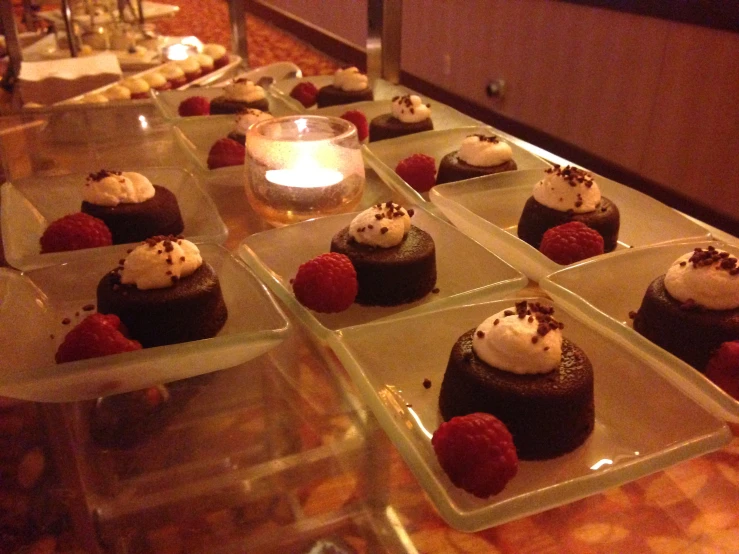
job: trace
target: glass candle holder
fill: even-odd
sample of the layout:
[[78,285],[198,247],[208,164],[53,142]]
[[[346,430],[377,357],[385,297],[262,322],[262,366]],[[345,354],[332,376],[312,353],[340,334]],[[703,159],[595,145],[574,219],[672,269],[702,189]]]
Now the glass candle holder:
[[271,225],[280,226],[322,216],[352,211],[361,199],[365,184],[365,171],[356,128],[346,120],[334,117],[296,115],[265,120],[252,125],[246,132],[245,186],[247,198],[253,209]]

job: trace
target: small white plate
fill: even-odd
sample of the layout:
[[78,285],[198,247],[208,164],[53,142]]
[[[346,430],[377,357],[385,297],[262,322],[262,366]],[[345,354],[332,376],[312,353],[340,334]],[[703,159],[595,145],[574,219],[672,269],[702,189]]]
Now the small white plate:
[[[0,268],[0,336],[9,342],[0,359],[0,395],[41,402],[71,402],[131,391],[236,366],[269,350],[285,338],[289,330],[289,322],[267,290],[243,263],[220,246],[200,244],[202,257],[217,271],[229,314],[226,326],[213,338],[55,365],[54,356],[58,346],[72,327],[90,313],[81,308],[96,303],[96,288],[100,279],[126,255],[126,245],[101,249],[94,255],[22,274],[8,269]],[[63,326],[64,317],[72,321]]]
[[739,400],[734,399],[689,365],[651,342],[633,329],[629,312],[638,310],[647,287],[656,278],[664,274],[676,259],[697,247],[706,248],[708,244],[739,257],[739,247],[707,239],[682,241],[661,245],[622,251],[599,259],[587,260],[551,274],[541,281],[540,285],[555,299],[574,313],[582,313],[604,325],[628,341],[638,344],[651,356],[663,362],[662,367],[666,368],[666,378],[670,379],[687,394],[728,421],[739,423]]
[[312,312],[300,304],[293,294],[290,279],[294,278],[300,264],[330,250],[331,237],[351,222],[356,213],[330,216],[255,234],[244,240],[238,250],[239,254],[272,291],[321,338],[340,329],[398,315],[412,309],[419,310],[435,309],[450,303],[468,301],[489,295],[492,291],[512,293],[524,287],[527,281],[521,274],[447,223],[416,207],[412,223],[432,235],[436,248],[438,293],[432,293],[415,302],[391,307],[371,307],[355,304],[343,312],[332,314]]
[[[498,174],[455,183],[440,185],[432,188],[429,195],[432,202],[461,230],[537,282],[547,275],[564,267],[554,262],[536,249],[517,237],[518,222],[526,200],[531,196],[534,185],[545,175],[542,170],[525,170]],[[687,238],[708,237],[707,230],[671,208],[640,192],[600,176],[594,175],[602,193],[618,206],[621,220],[619,236],[619,248],[637,247]]]
[[[343,329],[340,335],[330,336],[330,344],[377,418],[442,516],[451,526],[466,531],[476,531],[565,504],[655,472],[677,463],[720,448],[732,439],[728,427],[675,388],[664,376],[659,362],[644,358],[640,349],[592,326],[588,320],[577,319],[557,305],[555,316],[565,324],[564,335],[584,349],[593,364],[595,379],[595,430],[585,443],[573,452],[551,460],[520,463],[518,473],[500,494],[487,500],[481,500],[454,486],[439,465],[430,442],[431,436],[442,420],[438,410],[438,395],[452,346],[461,335],[491,315],[511,305],[522,298],[510,298],[485,303],[460,306]],[[423,386],[425,378],[431,381],[430,389]]]
[[[0,223],[2,227],[2,238],[6,259],[11,266],[23,270],[65,263],[78,257],[116,248],[115,246],[63,252],[41,254],[39,240],[49,223],[63,216],[81,211],[82,191],[88,173],[74,173],[61,176],[41,176],[31,177],[4,184],[0,188],[1,201],[0,208]],[[160,167],[156,168],[111,168],[138,171],[148,177],[153,183],[167,188],[173,192],[177,198],[184,224],[184,233],[191,240],[197,242],[224,243],[229,233],[212,199],[200,188],[198,179],[190,172],[177,168]]]
[[[428,193],[423,194],[416,191],[394,171],[400,161],[414,154],[423,154],[433,157],[436,161],[437,172],[442,158],[460,147],[462,141],[469,135],[478,134],[492,136],[497,133],[492,127],[481,125],[469,126],[422,132],[402,137],[369,143],[364,149],[365,158],[368,164],[393,188],[397,188],[416,202],[428,202]],[[514,143],[509,143],[519,170],[537,169],[542,170],[552,167],[549,163]]]

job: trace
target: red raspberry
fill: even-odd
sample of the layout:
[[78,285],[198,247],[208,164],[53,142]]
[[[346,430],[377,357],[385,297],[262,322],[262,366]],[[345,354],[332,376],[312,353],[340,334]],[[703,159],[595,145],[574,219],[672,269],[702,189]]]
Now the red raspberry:
[[739,400],[739,340],[725,342],[714,352],[707,365],[705,371],[705,375],[714,383],[735,399]]
[[435,159],[424,154],[414,154],[398,162],[395,169],[396,173],[418,192],[426,192],[436,184],[436,164]]
[[118,316],[113,314],[105,315],[96,313],[89,316],[83,320],[68,333],[56,353],[55,359],[57,363],[61,363],[109,355],[129,351],[140,350],[143,346],[137,341],[128,339],[124,334],[125,329],[122,325]]
[[327,253],[312,259],[300,266],[292,284],[295,295],[299,302],[310,309],[318,312],[329,313],[338,312],[348,309],[353,303],[357,293],[358,287],[356,272],[349,258],[343,254],[335,253]]
[[52,222],[46,229],[40,239],[41,253],[59,252],[112,245],[112,236],[110,230],[102,220],[81,212],[63,216],[63,217]]
[[245,145],[230,138],[222,138],[215,142],[211,148],[207,160],[208,169],[213,169],[230,166],[243,165],[245,161]]
[[578,221],[572,221],[549,229],[544,233],[539,250],[550,259],[559,264],[564,265],[576,262],[604,253],[604,242],[602,236],[595,230]]
[[312,83],[308,81],[299,83],[291,90],[290,95],[293,98],[299,101],[307,108],[313,106],[317,102],[318,88]]
[[480,498],[486,498],[501,492],[509,480],[516,475],[518,468],[518,456],[510,433],[505,425],[497,418],[487,413],[474,413],[468,415],[455,417],[441,425],[434,434],[431,441],[439,463],[455,486],[459,487]]
[[186,99],[179,104],[178,113],[181,117],[209,115],[210,113],[210,102],[207,98],[200,96],[193,96]]
[[358,110],[350,110],[341,115],[340,117],[354,124],[357,128],[359,141],[362,142],[367,138],[369,134],[368,122],[364,113]]

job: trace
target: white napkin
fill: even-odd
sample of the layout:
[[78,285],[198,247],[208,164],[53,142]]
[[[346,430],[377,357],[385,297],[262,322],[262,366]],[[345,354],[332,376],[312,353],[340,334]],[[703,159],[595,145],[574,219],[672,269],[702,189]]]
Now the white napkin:
[[108,52],[104,52],[97,55],[46,61],[28,62],[22,62],[18,83],[23,103],[32,102],[43,104],[51,104],[98,88],[121,79],[122,73],[119,62],[115,54]]

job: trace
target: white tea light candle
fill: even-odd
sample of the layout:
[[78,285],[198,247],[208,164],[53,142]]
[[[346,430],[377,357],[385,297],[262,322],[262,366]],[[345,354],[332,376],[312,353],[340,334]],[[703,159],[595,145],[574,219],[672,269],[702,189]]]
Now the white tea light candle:
[[353,210],[361,199],[365,182],[364,166],[356,130],[349,122],[338,118],[314,116],[289,116],[259,122],[248,128],[246,135],[245,186],[248,200],[256,212],[272,225],[283,225],[311,218]]

